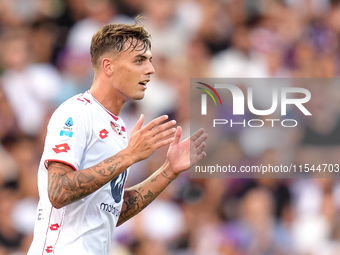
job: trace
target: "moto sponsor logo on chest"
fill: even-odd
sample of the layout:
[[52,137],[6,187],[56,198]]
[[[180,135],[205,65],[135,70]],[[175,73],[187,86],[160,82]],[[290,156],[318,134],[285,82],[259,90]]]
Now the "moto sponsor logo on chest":
[[105,203],[101,203],[100,205],[100,209],[104,211],[108,212],[116,217],[119,217],[120,213],[120,210],[118,209],[113,205]]

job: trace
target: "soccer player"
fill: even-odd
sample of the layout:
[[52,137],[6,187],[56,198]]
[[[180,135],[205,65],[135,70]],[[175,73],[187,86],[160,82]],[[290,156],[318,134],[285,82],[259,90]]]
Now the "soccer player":
[[[48,254],[67,255],[71,254],[92,255],[109,255],[110,244],[115,226],[121,224],[138,213],[157,197],[177,176],[199,160],[205,157],[204,147],[207,136],[202,129],[180,143],[181,127],[174,128],[175,121],[167,121],[167,115],[155,119],[143,127],[143,114],[132,129],[129,141],[127,140],[126,127],[119,114],[126,101],[143,99],[151,75],[154,71],[150,49],[150,35],[137,21],[135,25],[119,24],[105,25],[94,34],[91,45],[91,56],[95,74],[93,83],[89,91],[75,96],[65,102],[55,111],[50,120],[43,153],[38,172],[38,184],[40,199],[37,210],[34,237],[28,255]],[[147,158],[159,148],[170,144],[164,165],[145,181],[133,187],[124,189],[130,165]]]

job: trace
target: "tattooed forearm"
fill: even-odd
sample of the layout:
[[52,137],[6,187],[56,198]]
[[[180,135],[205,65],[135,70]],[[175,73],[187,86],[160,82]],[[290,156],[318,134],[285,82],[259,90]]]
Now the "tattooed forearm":
[[83,198],[92,193],[116,177],[125,170],[129,166],[124,161],[124,155],[116,155],[92,167],[78,171],[69,170],[69,167],[64,164],[52,161],[49,165],[48,172],[48,192],[51,203],[54,207],[59,208]]
[[161,192],[156,192],[154,193],[149,190],[148,190],[146,195],[141,195],[145,193],[146,193],[143,189],[142,194],[135,189],[129,189],[125,191],[124,196],[123,208],[121,213],[117,224],[118,226],[120,225],[137,214],[150,204]]
[[[128,219],[129,219],[135,215],[141,210],[140,207],[140,203],[143,199],[139,192],[135,190],[126,190],[124,194],[124,198],[123,207],[126,210],[122,210],[122,211],[119,218],[118,225],[119,225]],[[123,221],[121,220],[126,219]]]
[[137,214],[145,208],[166,188],[174,179],[169,176],[162,168],[157,171],[151,176],[143,182],[134,186],[134,187],[125,190],[124,196],[124,200],[122,209],[117,225],[118,226],[120,225]]

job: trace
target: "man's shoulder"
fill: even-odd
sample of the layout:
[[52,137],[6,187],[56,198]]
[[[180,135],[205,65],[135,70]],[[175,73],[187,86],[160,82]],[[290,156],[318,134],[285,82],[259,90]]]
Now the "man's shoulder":
[[82,114],[87,111],[88,107],[91,103],[91,102],[85,95],[85,93],[80,93],[70,98],[62,103],[56,110],[57,111],[63,111],[75,113],[75,112],[79,111],[79,114]]
[[88,118],[90,116],[91,106],[90,108],[91,103],[89,99],[85,98],[87,97],[82,93],[74,96],[70,98],[61,104],[54,112],[52,116],[53,119],[65,118],[65,115],[79,118],[84,119]]

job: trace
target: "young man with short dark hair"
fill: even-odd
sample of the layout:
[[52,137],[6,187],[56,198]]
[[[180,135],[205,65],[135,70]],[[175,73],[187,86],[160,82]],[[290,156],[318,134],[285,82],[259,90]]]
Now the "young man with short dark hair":
[[[95,74],[91,89],[83,94],[77,95],[63,103],[54,113],[49,122],[44,151],[38,171],[39,202],[33,241],[28,254],[55,254],[59,255],[74,254],[108,255],[113,232],[116,226],[121,224],[138,213],[157,197],[181,172],[189,169],[192,164],[205,157],[204,147],[207,136],[202,129],[198,131],[191,137],[180,143],[181,127],[174,128],[175,121],[166,121],[168,117],[164,116],[155,119],[142,128],[144,118],[142,114],[132,131],[128,142],[124,121],[119,117],[122,106],[128,101],[142,99],[154,69],[151,62],[152,58],[150,36],[143,26],[136,24],[132,25],[122,24],[108,24],[99,29],[92,39],[91,54]],[[133,187],[124,189],[130,165],[147,158],[159,148],[169,144],[166,161],[153,175],[143,182]]]

